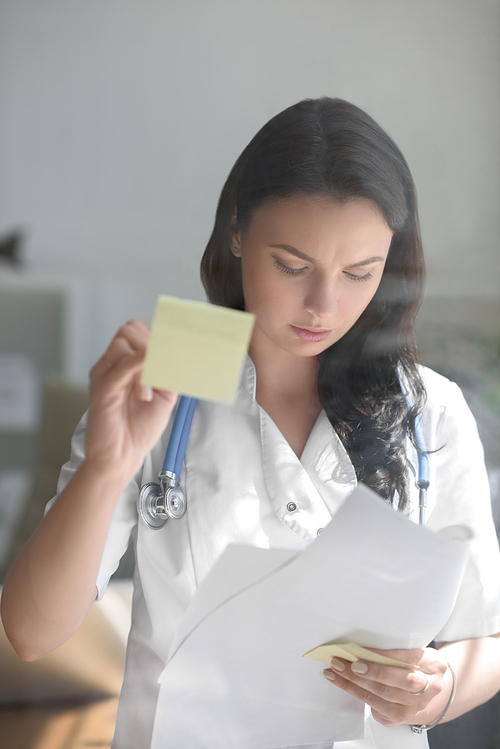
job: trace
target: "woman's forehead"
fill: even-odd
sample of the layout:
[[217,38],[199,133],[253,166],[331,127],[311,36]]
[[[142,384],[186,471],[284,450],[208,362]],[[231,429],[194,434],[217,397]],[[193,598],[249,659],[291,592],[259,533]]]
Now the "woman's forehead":
[[378,246],[388,249],[392,233],[376,205],[366,199],[356,199],[343,203],[324,197],[294,196],[289,198],[276,198],[261,205],[255,212],[247,232],[254,239],[261,239],[272,245],[289,245],[303,253],[313,257],[318,252],[322,253],[329,248],[363,249]]

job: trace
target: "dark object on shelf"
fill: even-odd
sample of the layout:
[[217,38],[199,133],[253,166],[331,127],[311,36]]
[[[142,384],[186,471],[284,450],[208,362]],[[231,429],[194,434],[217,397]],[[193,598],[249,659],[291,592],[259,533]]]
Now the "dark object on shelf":
[[22,264],[21,253],[21,246],[25,237],[21,231],[15,231],[0,238],[0,260],[14,266],[19,266]]

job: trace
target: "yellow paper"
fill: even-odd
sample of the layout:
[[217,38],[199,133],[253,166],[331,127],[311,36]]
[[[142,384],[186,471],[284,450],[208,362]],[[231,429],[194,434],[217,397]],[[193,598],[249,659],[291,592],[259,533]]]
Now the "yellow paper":
[[248,313],[227,308],[168,296],[159,296],[157,303],[141,382],[154,388],[170,390],[203,399],[231,403],[235,397],[254,322],[254,316]]
[[354,643],[329,643],[315,648],[302,656],[329,663],[334,656],[352,662],[357,661],[361,659],[366,661],[384,665],[393,666],[410,669],[418,668],[417,667],[402,661],[397,660],[383,656]]

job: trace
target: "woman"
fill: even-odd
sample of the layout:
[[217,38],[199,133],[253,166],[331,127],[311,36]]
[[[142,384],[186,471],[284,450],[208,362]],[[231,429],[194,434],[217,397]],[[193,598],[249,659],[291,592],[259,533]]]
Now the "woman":
[[[186,516],[158,533],[137,523],[136,501],[140,485],[156,479],[166,444],[176,394],[146,389],[138,385],[148,338],[147,328],[135,320],[122,327],[90,374],[90,412],[75,434],[71,462],[63,468],[57,500],[13,567],[5,585],[2,612],[7,633],[20,655],[31,660],[63,643],[81,623],[96,596],[100,597],[132,534],[137,544],[133,621],[114,747],[167,746],[170,738],[160,730],[157,681],[165,667],[170,642],[197,587],[229,543],[301,549],[308,545],[360,480],[395,507],[414,518],[415,420],[420,413],[432,467],[428,526],[436,530],[451,522],[465,522],[474,532],[470,560],[454,612],[439,637],[440,647],[388,653],[417,667],[407,670],[361,662],[352,666],[336,658],[324,675],[329,682],[372,708],[364,742],[335,742],[335,747],[426,747],[425,733],[414,733],[409,727],[451,719],[489,698],[500,687],[500,614],[498,604],[498,550],[489,511],[487,481],[475,425],[457,387],[420,366],[413,328],[422,293],[423,263],[413,182],[402,153],[370,117],[345,101],[325,99],[301,102],[274,117],[252,140],[234,166],[221,193],[214,229],[202,261],[202,277],[210,302],[254,312],[257,319],[239,392],[234,406],[198,402],[182,476],[191,506]],[[206,726],[185,725],[186,746],[205,747]],[[299,495],[293,476],[311,486]],[[221,746],[233,745],[220,724]],[[265,746],[249,740],[243,747]]]

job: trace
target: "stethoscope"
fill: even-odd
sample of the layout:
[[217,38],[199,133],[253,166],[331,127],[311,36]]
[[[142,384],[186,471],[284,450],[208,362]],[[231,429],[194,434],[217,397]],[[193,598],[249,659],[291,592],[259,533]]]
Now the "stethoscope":
[[[169,519],[179,519],[185,514],[187,505],[186,498],[180,486],[180,477],[188,439],[197,399],[187,396],[181,396],[168,444],[162,469],[158,475],[159,483],[153,482],[143,485],[138,498],[138,510],[139,516],[146,526],[155,529],[161,529]],[[416,419],[415,432],[417,441],[418,471],[416,484],[419,490],[419,525],[425,526],[427,503],[427,490],[429,486],[429,462],[420,421]],[[406,394],[409,407],[410,402]]]
[[197,399],[189,396],[182,396],[179,402],[168,444],[162,468],[158,475],[159,483],[153,482],[143,485],[138,498],[138,512],[141,519],[149,528],[161,529],[169,519],[179,519],[185,514],[187,505],[186,498],[180,486],[180,477],[192,421]]
[[[424,435],[419,417],[416,418],[415,425],[415,433],[418,464],[416,484],[419,491],[419,500],[418,507],[419,515],[418,522],[421,527],[425,526],[427,505],[427,491],[430,485],[429,476],[429,462]],[[408,405],[409,410],[411,407],[411,401],[404,385],[400,383]]]
[[425,449],[425,442],[420,422],[417,418],[415,425],[415,431],[417,443],[418,473],[416,483],[419,490],[419,502],[418,506],[419,514],[419,526],[425,526],[427,505],[427,492],[430,483],[429,478],[429,462],[428,455]]

